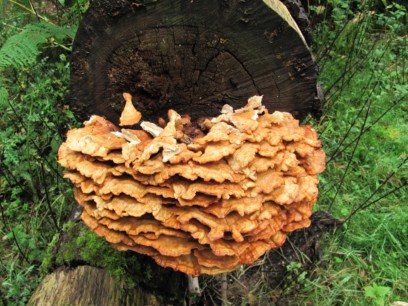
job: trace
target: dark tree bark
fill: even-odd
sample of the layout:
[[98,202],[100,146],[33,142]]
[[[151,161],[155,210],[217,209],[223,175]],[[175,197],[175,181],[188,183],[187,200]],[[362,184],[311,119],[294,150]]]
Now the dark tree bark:
[[165,117],[168,109],[172,108],[183,114],[188,114],[195,119],[206,116],[216,116],[223,105],[227,103],[236,108],[242,107],[251,95],[264,95],[264,101],[269,110],[289,111],[299,118],[309,113],[316,115],[320,112],[321,102],[316,83],[317,73],[311,53],[300,30],[284,5],[279,0],[222,0],[157,0],[153,1],[129,0],[95,0],[83,19],[74,42],[71,64],[71,92],[69,98],[73,110],[84,120],[92,114],[103,115],[117,124],[123,105],[121,93],[130,92],[134,97],[134,102],[146,120],[156,121],[158,117]]

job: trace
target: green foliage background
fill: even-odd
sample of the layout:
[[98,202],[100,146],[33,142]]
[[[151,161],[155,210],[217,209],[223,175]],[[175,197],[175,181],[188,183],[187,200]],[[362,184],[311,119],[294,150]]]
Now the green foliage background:
[[[408,237],[407,165],[408,122],[407,117],[407,19],[406,8],[397,2],[348,0],[330,0],[309,5],[308,12],[314,26],[314,38],[313,49],[321,69],[321,81],[325,94],[325,114],[319,121],[308,119],[318,130],[328,156],[328,170],[321,176],[320,195],[316,209],[325,210],[346,221],[344,227],[326,239],[322,262],[306,272],[296,263],[290,264],[284,279],[286,286],[271,289],[267,284],[260,282],[250,290],[264,302],[274,304],[274,297],[294,305],[384,305],[399,300],[408,301]],[[57,151],[67,130],[79,124],[64,101],[69,80],[69,57],[73,38],[78,24],[89,3],[85,0],[61,1],[1,1],[0,7],[0,174],[0,305],[24,305],[50,265],[50,253],[46,249],[65,228],[64,224],[73,200],[69,185],[61,178],[61,170],[56,163]],[[114,259],[112,265],[106,264],[104,268],[116,265],[123,259]],[[112,272],[119,277],[124,277],[124,271]],[[117,256],[109,252],[109,258]]]

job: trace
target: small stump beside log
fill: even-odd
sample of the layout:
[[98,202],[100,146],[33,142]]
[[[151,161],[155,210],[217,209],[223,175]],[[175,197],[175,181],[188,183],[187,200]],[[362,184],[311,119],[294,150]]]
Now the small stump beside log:
[[147,293],[140,288],[128,289],[124,283],[110,276],[108,271],[90,266],[80,266],[71,269],[67,268],[60,268],[45,277],[30,299],[28,305],[56,306],[71,305],[93,305],[98,306],[107,305],[162,305],[153,294]]

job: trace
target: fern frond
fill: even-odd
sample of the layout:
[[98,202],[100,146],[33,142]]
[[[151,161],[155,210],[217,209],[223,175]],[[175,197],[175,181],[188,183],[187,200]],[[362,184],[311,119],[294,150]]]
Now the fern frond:
[[23,31],[8,38],[0,50],[0,71],[8,67],[12,67],[17,69],[22,67],[26,67],[36,62],[36,56],[41,53],[40,46],[48,41],[48,39],[53,38],[59,41],[68,37],[73,37],[75,32],[73,29],[65,28],[52,24],[40,22],[42,23],[30,24],[25,27]]
[[7,108],[9,96],[7,89],[0,84],[0,110],[3,110]]

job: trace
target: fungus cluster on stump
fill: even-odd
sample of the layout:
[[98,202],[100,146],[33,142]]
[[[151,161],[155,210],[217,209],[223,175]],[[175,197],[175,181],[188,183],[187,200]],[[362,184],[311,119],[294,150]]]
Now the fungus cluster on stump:
[[[286,233],[309,226],[312,209],[318,194],[318,174],[325,169],[325,156],[315,130],[309,126],[301,126],[289,113],[279,112],[269,113],[261,103],[262,97],[256,96],[249,99],[245,107],[235,110],[226,104],[218,117],[200,120],[198,124],[193,124],[188,116],[181,116],[171,109],[168,113],[168,121],[160,120],[159,126],[149,122],[140,123],[143,130],[119,128],[102,117],[92,116],[83,128],[69,130],[67,140],[59,149],[59,163],[67,169],[64,174],[75,186],[75,198],[84,209],[81,219],[97,234],[103,237],[118,250],[130,250],[150,256],[160,265],[192,275],[221,273],[233,270],[242,264],[252,263],[270,249],[280,247],[285,241]],[[141,115],[133,107],[130,95],[125,94],[126,106],[121,118],[121,125],[133,125],[139,122]]]

